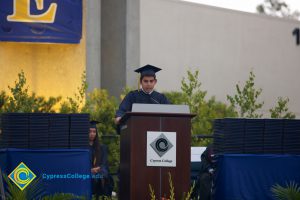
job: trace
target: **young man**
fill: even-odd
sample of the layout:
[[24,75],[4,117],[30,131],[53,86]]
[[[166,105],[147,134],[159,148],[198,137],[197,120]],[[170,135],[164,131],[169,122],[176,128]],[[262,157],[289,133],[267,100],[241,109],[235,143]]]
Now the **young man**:
[[170,104],[170,103],[166,97],[162,94],[153,90],[157,82],[156,76],[155,73],[161,70],[161,69],[151,65],[147,65],[142,67],[135,70],[135,72],[140,73],[140,79],[141,89],[133,91],[132,91],[126,95],[126,96],[121,103],[116,113],[116,117],[115,120],[116,124],[119,124],[120,120],[126,112],[131,111],[133,102],[134,103],[155,104]]

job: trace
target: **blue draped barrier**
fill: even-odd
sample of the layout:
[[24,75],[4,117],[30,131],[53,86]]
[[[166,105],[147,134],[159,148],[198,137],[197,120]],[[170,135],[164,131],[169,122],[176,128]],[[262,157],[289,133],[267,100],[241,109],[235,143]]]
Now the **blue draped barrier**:
[[40,150],[14,149],[0,149],[0,166],[3,173],[8,175],[22,162],[35,174],[37,178],[40,177],[41,181],[41,187],[45,190],[46,194],[53,194],[58,192],[65,193],[72,193],[76,195],[83,196],[91,199],[91,192],[90,155],[89,150],[81,149],[62,149]]
[[274,199],[271,192],[271,187],[276,184],[284,186],[291,181],[293,181],[300,184],[300,155],[272,155],[234,154],[225,154],[218,157],[215,187],[215,200],[272,200]]

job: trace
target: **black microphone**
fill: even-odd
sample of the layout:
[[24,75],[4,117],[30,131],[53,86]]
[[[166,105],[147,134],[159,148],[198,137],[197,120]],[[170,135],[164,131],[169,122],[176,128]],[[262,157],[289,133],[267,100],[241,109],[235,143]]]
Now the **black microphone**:
[[150,96],[151,100],[155,102],[157,104],[161,104],[159,102]]

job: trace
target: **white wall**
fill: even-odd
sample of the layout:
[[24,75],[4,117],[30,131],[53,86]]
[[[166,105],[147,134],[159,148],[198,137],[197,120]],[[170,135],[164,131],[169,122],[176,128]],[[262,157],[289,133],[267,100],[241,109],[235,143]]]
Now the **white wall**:
[[252,68],[256,76],[256,85],[263,89],[262,99],[265,103],[263,112],[267,112],[275,103],[278,96],[286,96],[290,98],[289,108],[300,117],[300,93],[298,92],[300,84],[300,46],[296,46],[296,40],[292,33],[295,27],[300,27],[300,21],[282,19],[207,6],[174,0],[141,0],[140,5],[140,64],[154,64],[164,69],[158,76],[159,81],[157,87],[159,91],[179,90],[182,78],[186,73],[187,69],[199,70],[203,89],[208,90],[208,96],[215,95],[217,99],[226,102],[226,95],[235,93],[235,85],[239,80],[242,84],[248,77],[250,71]]

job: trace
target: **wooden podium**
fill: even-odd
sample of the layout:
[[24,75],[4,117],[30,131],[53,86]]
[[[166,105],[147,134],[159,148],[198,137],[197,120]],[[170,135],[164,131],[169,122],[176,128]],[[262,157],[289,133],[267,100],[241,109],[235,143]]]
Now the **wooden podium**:
[[[154,190],[156,198],[159,199],[170,196],[169,177],[168,173],[170,172],[175,190],[175,199],[181,199],[183,194],[188,192],[190,188],[190,168],[191,118],[195,115],[184,113],[164,113],[154,112],[130,112],[125,115],[121,121],[121,126],[120,171],[120,200],[143,200],[150,199],[150,194],[149,183]],[[147,145],[147,131],[156,132],[176,132],[176,144],[173,144],[176,151],[176,167],[167,167],[147,166]]]

